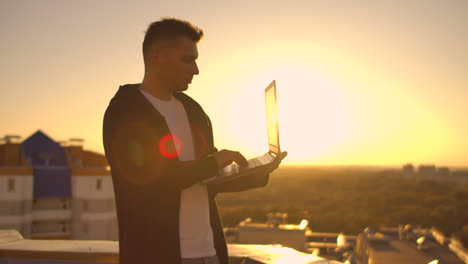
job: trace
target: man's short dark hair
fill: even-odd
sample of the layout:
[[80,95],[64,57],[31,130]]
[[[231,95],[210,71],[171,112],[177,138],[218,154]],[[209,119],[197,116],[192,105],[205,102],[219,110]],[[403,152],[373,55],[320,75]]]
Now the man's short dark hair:
[[201,29],[187,21],[174,18],[163,18],[165,19],[151,23],[147,29],[143,43],[143,55],[145,63],[146,64],[148,54],[151,46],[161,40],[174,40],[179,37],[183,36],[187,37],[197,43],[201,40],[203,36],[203,32]]

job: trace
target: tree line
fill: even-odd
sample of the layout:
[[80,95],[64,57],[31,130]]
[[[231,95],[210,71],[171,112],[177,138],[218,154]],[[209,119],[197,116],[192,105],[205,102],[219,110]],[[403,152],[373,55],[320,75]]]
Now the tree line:
[[404,175],[398,171],[389,172],[370,170],[303,168],[286,167],[278,170],[271,174],[269,183],[267,187],[254,189],[244,192],[219,194],[217,200],[224,226],[235,226],[241,221],[248,217],[252,218],[254,222],[265,222],[267,212],[288,212],[288,223],[299,223],[301,219],[308,219],[311,231],[324,232],[342,232],[350,235],[357,234],[367,227],[394,226],[401,224],[413,224],[425,227],[436,227],[447,235],[452,235],[459,238],[468,246],[468,185],[466,180],[462,185],[459,181],[437,180],[421,177]]

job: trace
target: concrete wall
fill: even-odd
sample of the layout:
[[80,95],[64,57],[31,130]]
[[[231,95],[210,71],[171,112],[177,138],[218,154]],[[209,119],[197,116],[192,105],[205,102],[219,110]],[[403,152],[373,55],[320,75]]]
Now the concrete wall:
[[72,177],[72,188],[73,200],[72,204],[73,212],[73,218],[72,222],[73,230],[73,239],[109,240],[118,240],[117,220],[112,179],[110,175],[76,175]]
[[0,169],[0,229],[17,229],[25,238],[29,238],[31,235],[32,211],[32,197],[33,183],[32,170],[30,175],[14,175],[17,173],[5,173],[4,175]]

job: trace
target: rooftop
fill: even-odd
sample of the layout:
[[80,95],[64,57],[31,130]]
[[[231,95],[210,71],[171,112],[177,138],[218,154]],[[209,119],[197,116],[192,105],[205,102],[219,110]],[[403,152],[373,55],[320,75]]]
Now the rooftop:
[[[72,264],[85,263],[95,264],[100,263],[118,263],[118,241],[112,241],[72,240],[36,240],[24,239],[18,231],[14,230],[0,230],[0,264],[4,260],[9,261],[24,260],[20,263],[28,264],[50,263]],[[340,264],[341,262],[324,259],[320,257],[297,251],[293,249],[276,245],[256,245],[228,244],[228,248],[230,259],[233,264],[241,263],[276,264]],[[241,262],[247,258],[248,262]]]
[[391,264],[395,263],[406,264],[426,264],[437,259],[440,263],[453,264],[464,264],[465,262],[455,255],[452,250],[449,249],[446,244],[441,244],[431,235],[430,230],[424,230],[428,232],[421,232],[421,230],[415,230],[413,231],[408,231],[401,239],[396,235],[386,235],[379,233],[365,234],[367,243],[367,255],[369,259],[371,259],[373,264]]

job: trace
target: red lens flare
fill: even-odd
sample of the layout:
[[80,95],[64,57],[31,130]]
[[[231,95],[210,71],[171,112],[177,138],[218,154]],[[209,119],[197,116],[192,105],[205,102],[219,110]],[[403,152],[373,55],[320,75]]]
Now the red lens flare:
[[112,172],[119,176],[127,182],[134,185],[142,185],[151,184],[158,180],[165,168],[167,162],[164,162],[165,157],[160,154],[158,146],[159,142],[156,138],[157,134],[151,126],[140,120],[133,120],[125,123],[116,129],[112,137],[109,151],[109,163],[111,164]]
[[182,142],[177,136],[170,134],[169,134],[162,137],[159,143],[159,149],[161,154],[167,158],[173,158],[177,157],[180,153],[182,149]]

